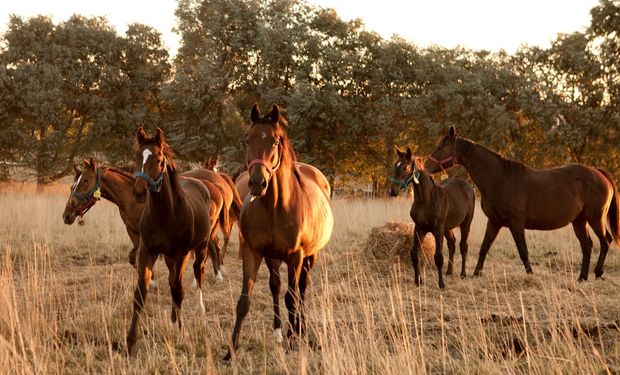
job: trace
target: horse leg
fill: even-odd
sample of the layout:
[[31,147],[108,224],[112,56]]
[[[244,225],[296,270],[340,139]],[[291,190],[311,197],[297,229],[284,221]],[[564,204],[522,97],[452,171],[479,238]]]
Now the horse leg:
[[590,225],[595,233],[599,240],[600,246],[600,251],[596,266],[594,270],[595,278],[602,278],[604,264],[609,247],[609,243],[606,237],[607,233],[606,232],[605,221],[601,220],[594,223],[590,222]]
[[443,231],[440,230],[436,230],[432,233],[435,238],[435,250],[434,259],[438,274],[438,282],[439,288],[444,289],[445,285],[443,278],[443,274],[442,269],[444,261],[442,252],[443,240]]
[[417,286],[422,285],[422,279],[420,274],[419,263],[419,249],[423,240],[426,236],[426,232],[421,229],[416,225],[414,229],[413,242],[411,253],[411,257],[413,265],[414,271],[414,281]]
[[317,254],[315,254],[304,258],[299,281],[300,304],[299,308],[300,310],[299,317],[300,321],[299,323],[300,331],[302,335],[305,333],[306,326],[305,325],[305,306],[304,302],[306,289],[310,280],[310,272],[316,262]]
[[526,273],[530,274],[534,273],[529,262],[527,244],[526,245],[525,231],[523,226],[516,227],[512,226],[508,229],[510,229],[511,233],[516,244],[519,255],[521,259],[526,270]]
[[446,275],[452,275],[453,271],[453,266],[454,256],[456,248],[456,239],[452,230],[446,230],[444,234],[444,236],[446,240],[449,251],[449,256],[448,265],[446,273]]
[[281,327],[282,325],[280,314],[280,302],[279,302],[281,282],[279,271],[279,268],[281,264],[280,260],[270,258],[266,258],[266,263],[270,274],[269,281],[269,287],[272,295],[274,316],[273,329],[274,327],[274,335],[278,343],[282,343],[283,339]]
[[257,275],[263,255],[260,252],[250,249],[244,242],[242,251],[243,261],[243,281],[241,294],[236,307],[236,319],[229,348],[227,353],[223,359],[224,362],[229,363],[233,354],[236,350],[238,345],[239,335],[242,323],[250,308],[250,298],[253,290]]
[[470,228],[471,223],[473,216],[470,216],[465,222],[461,224],[460,229],[461,236],[459,246],[462,259],[462,264],[460,277],[465,279],[466,275],[466,262],[468,250],[468,239]]
[[223,280],[222,271],[222,267],[220,251],[219,242],[216,235],[208,243],[209,257],[210,255],[215,275],[215,280],[217,286],[221,285]]
[[285,298],[285,303],[288,311],[289,327],[287,334],[287,338],[290,339],[294,335],[300,335],[300,331],[298,314],[299,302],[298,285],[303,263],[303,260],[300,252],[295,252],[289,256],[287,263],[288,267],[288,289]]
[[205,308],[202,296],[202,289],[201,291],[204,276],[205,266],[205,262],[207,255],[206,251],[207,244],[203,244],[195,250],[195,258],[193,266],[194,276],[196,282],[197,292],[197,299],[196,310],[204,315],[205,312]]
[[145,303],[148,291],[148,285],[150,281],[152,273],[152,269],[156,259],[146,248],[140,248],[138,252],[137,262],[138,280],[137,286],[134,293],[133,314],[131,323],[126,340],[128,354],[131,354],[133,348],[137,340],[137,332],[140,321],[140,315]]
[[180,317],[182,303],[184,296],[184,291],[182,283],[183,272],[188,259],[189,259],[189,251],[187,254],[176,257],[177,258],[166,257],[166,261],[169,271],[169,285],[170,285],[173,304],[171,311],[171,319],[172,323],[178,323],[179,330],[182,328],[181,315]]
[[574,232],[580,243],[582,251],[582,262],[580,275],[578,279],[579,282],[587,280],[588,276],[592,247],[592,241],[587,230],[587,223],[585,219],[581,216],[572,223]]
[[489,219],[487,223],[486,229],[483,241],[480,249],[478,261],[474,273],[475,277],[479,276],[483,269],[485,259],[490,248],[492,244],[496,238],[501,228],[501,226],[495,224]]

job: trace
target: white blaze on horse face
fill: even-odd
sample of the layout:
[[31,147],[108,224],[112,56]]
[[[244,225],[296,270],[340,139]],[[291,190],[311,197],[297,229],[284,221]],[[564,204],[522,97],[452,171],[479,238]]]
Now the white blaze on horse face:
[[144,149],[142,154],[143,156],[143,160],[142,167],[141,171],[144,172],[144,166],[146,163],[148,159],[152,154],[152,152],[147,148],[145,149]]
[[77,180],[74,184],[72,188],[72,191],[75,192],[77,188],[78,187],[80,182],[83,175],[84,174],[80,174]]
[[397,162],[396,167],[399,168],[401,166],[402,162],[398,161],[400,162]]

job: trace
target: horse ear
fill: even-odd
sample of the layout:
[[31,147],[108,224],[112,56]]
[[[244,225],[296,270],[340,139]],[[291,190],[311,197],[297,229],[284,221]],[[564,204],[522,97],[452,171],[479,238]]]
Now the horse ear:
[[164,134],[162,129],[158,127],[156,130],[154,138],[154,140],[157,144],[161,146],[163,144],[164,140]]
[[145,132],[143,127],[140,127],[137,131],[136,138],[138,143],[141,144],[145,142],[147,138],[146,132]]
[[74,165],[73,163],[73,167],[76,174],[76,176],[80,174],[81,174],[81,172],[75,163]]
[[406,157],[408,161],[409,159],[409,161],[413,160],[413,155],[412,151],[410,147],[407,147],[406,152]]
[[270,118],[272,122],[276,123],[279,121],[280,113],[278,106],[275,104],[274,104],[271,111]]
[[89,160],[90,164],[90,165],[92,169],[96,169],[97,165],[96,161],[95,161],[91,156]]
[[456,130],[454,125],[451,125],[451,126],[448,133],[449,137],[450,138],[454,138],[456,135]]
[[402,157],[404,154],[404,153],[399,147],[395,145],[394,148],[395,151],[398,157]]
[[85,158],[83,160],[83,164],[85,168],[90,168],[91,164],[90,165],[90,160]]
[[252,123],[257,123],[260,118],[260,112],[257,104],[255,103],[252,108],[251,111],[251,119]]

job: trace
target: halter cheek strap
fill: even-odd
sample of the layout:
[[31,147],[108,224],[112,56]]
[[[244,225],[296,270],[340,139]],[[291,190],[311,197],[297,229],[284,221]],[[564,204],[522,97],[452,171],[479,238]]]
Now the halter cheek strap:
[[71,197],[75,197],[77,201],[76,205],[72,204],[71,200],[68,200],[67,207],[71,209],[79,216],[83,216],[101,197],[101,169],[97,167],[96,174],[96,183],[94,187],[85,193],[79,193],[75,190],[71,192]]
[[160,192],[162,186],[164,174],[167,168],[167,159],[164,158],[164,165],[162,170],[160,174],[157,179],[153,180],[149,175],[141,171],[135,171],[133,175],[137,178],[139,177],[144,179],[148,184],[152,192]]
[[[438,160],[434,158],[431,155],[427,158],[429,159],[437,164],[440,168],[442,172],[445,172],[446,168],[447,168],[459,165],[458,158],[457,160],[456,156],[451,156],[447,158],[442,160]],[[452,164],[444,166],[446,164],[450,162],[452,162]]]
[[413,182],[416,184],[420,183],[419,182],[420,172],[419,172],[415,163],[414,161],[413,166],[413,172],[405,180],[399,179],[393,178],[395,177],[390,177],[390,181],[394,183],[399,184],[401,190],[405,190],[409,184]]
[[278,147],[278,160],[276,165],[272,167],[263,159],[257,159],[251,160],[248,164],[247,162],[247,167],[248,173],[254,166],[258,165],[261,165],[266,168],[269,173],[270,177],[274,177],[273,176],[279,168],[281,164],[282,156],[282,150],[280,144]]

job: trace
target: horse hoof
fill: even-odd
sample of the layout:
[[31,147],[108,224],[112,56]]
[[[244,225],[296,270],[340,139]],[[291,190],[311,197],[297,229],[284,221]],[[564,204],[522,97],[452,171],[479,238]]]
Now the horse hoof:
[[222,272],[220,271],[219,270],[215,278],[215,284],[218,286],[222,285],[223,279]]
[[462,279],[465,279],[466,278],[466,274],[464,273],[460,275],[461,280]]
[[230,356],[228,353],[225,357],[218,360],[219,363],[224,366],[229,367],[232,365],[232,361]]
[[275,329],[274,332],[275,339],[278,344],[281,344],[283,341],[283,337],[281,328],[277,328],[279,329]]
[[601,276],[597,276],[596,275],[595,280],[599,280],[604,281],[605,279],[605,277]]
[[527,269],[526,272],[528,274],[533,274],[534,273],[532,269]]
[[580,283],[582,283],[586,281],[587,279],[581,277],[579,278],[578,278],[577,282]]
[[439,288],[441,289],[445,289],[445,283],[439,283]]

